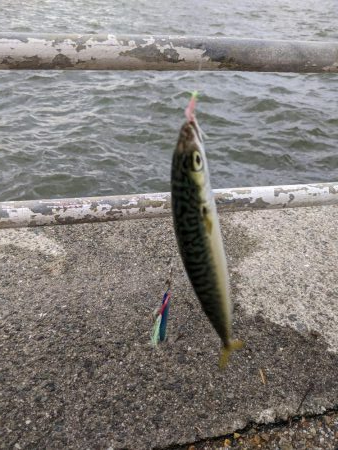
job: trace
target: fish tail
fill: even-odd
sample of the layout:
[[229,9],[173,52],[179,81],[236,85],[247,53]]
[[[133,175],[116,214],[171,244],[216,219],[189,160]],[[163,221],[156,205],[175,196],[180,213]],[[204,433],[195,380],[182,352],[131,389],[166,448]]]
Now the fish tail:
[[219,361],[219,365],[220,369],[224,369],[227,364],[229,357],[232,352],[232,351],[241,349],[244,346],[244,342],[240,340],[233,340],[227,345],[222,348]]

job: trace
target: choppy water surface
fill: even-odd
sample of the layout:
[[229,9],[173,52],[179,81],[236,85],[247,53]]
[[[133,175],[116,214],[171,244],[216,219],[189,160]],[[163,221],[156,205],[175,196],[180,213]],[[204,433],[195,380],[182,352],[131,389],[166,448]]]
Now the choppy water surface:
[[[5,200],[165,191],[169,190],[170,162],[190,91],[199,89],[198,119],[207,135],[206,148],[208,153],[213,187],[222,187],[330,181],[338,180],[338,110],[337,106],[338,74],[316,75],[183,72],[54,72],[0,72],[0,200]],[[338,40],[337,2],[333,0],[259,1],[188,0],[184,1],[134,0],[115,1],[91,0],[0,0],[0,30],[30,32],[95,32],[158,34],[189,34],[288,39]]]

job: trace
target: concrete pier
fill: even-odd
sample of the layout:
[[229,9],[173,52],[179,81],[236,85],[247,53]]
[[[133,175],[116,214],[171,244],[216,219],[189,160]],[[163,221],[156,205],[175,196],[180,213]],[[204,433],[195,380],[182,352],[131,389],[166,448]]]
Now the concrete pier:
[[[282,210],[222,213],[220,217],[230,268],[234,305],[234,336],[245,341],[246,347],[232,355],[229,365],[223,373],[218,368],[219,340],[200,308],[185,274],[178,254],[170,217],[154,219],[78,225],[0,230],[0,275],[1,429],[0,448],[46,448],[163,449],[180,444],[191,443],[243,429],[250,423],[274,423],[297,416],[323,414],[338,408],[338,284],[337,265],[338,257],[338,206]],[[168,326],[169,340],[157,349],[150,347],[152,312],[160,303],[171,259],[174,263],[171,315]]]

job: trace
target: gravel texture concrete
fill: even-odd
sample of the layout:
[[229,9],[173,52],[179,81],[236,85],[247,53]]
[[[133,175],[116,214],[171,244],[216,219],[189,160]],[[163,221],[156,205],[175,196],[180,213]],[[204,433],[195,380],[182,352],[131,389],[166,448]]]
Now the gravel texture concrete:
[[[189,284],[178,255],[171,219],[140,220],[112,223],[0,231],[0,350],[1,354],[0,393],[0,448],[7,449],[140,449],[163,448],[225,435],[253,424],[268,424],[306,414],[311,415],[327,413],[338,408],[337,304],[338,294],[338,245],[337,238],[338,208],[333,206],[292,210],[246,212],[220,215],[229,262],[234,298],[234,336],[245,340],[246,348],[232,355],[229,366],[222,373],[218,368],[219,339],[203,314]],[[153,309],[159,305],[168,273],[170,259],[174,263],[172,303],[167,342],[155,350],[149,345]]]
[[333,412],[322,416],[310,417],[304,417],[277,424],[253,426],[246,429],[240,432],[236,432],[221,438],[199,442],[191,445],[178,447],[172,447],[171,450],[255,450],[263,449],[270,450],[337,450],[338,436],[338,413]]

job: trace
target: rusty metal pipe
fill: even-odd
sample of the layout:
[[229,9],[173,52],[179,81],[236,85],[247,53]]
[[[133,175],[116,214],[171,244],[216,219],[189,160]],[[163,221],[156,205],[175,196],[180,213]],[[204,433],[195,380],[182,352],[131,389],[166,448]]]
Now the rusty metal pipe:
[[218,37],[175,36],[153,36],[98,34],[75,34],[71,35],[43,34],[0,33],[0,70],[12,69],[47,70],[61,69],[102,70],[207,70],[318,73],[323,72],[338,72],[338,42],[265,40]]
[[[48,225],[89,223],[155,217],[170,215],[171,211],[171,201],[169,193],[147,194],[119,196],[76,198],[47,200],[19,201],[0,202],[0,228],[9,228],[28,227]],[[216,202],[219,211],[235,211],[261,209],[287,208],[309,206],[338,205],[338,182],[329,183],[298,185],[274,186],[240,188],[230,189],[218,189],[214,190]]]

